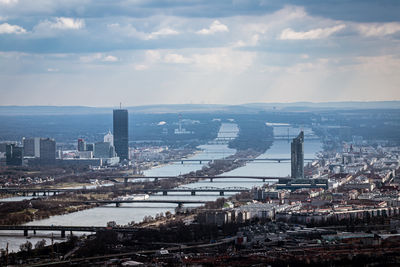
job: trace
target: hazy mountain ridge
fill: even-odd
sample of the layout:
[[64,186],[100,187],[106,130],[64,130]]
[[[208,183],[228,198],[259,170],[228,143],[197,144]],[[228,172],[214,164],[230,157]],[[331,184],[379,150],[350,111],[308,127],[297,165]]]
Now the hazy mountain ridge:
[[[305,102],[283,103],[251,103],[239,105],[199,104],[169,104],[155,105],[137,106],[123,107],[134,113],[183,113],[192,112],[207,113],[211,112],[222,113],[255,113],[265,111],[308,111],[330,109],[400,109],[400,101],[370,101],[366,102],[358,101],[356,102],[351,101],[347,102]],[[78,106],[0,106],[0,115],[6,116],[35,115],[63,115],[68,114],[72,115],[85,114],[104,114],[111,113],[113,109],[119,107],[100,107]]]

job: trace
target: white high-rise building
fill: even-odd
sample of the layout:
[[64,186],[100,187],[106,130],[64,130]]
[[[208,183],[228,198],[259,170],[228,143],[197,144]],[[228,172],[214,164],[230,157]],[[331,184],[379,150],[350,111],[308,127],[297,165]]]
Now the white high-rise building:
[[111,134],[110,130],[104,137],[104,142],[107,142],[111,144],[111,146],[114,146],[114,139],[113,134]]

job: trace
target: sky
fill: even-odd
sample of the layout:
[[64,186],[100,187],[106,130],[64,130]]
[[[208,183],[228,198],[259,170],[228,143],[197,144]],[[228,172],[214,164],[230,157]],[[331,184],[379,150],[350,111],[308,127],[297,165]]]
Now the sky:
[[0,105],[61,105],[116,106],[121,102],[125,106],[161,104],[237,104],[261,102],[288,102],[309,101],[313,102],[348,101],[400,100],[400,1],[376,0],[333,1],[329,0],[247,0],[210,0],[162,0],[0,0]]

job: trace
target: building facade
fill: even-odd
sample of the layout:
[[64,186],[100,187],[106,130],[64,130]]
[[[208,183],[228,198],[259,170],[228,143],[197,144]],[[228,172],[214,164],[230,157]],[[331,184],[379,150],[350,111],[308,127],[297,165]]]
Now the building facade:
[[80,138],[78,139],[78,143],[77,150],[80,151],[86,151],[86,144],[84,140],[85,139]]
[[20,166],[22,165],[23,155],[23,148],[21,147],[19,147],[14,144],[9,144],[7,145],[6,146],[6,165],[9,166]]
[[114,138],[110,131],[104,136],[104,142],[109,142],[113,147],[114,145]]
[[56,161],[56,143],[54,139],[48,138],[41,138],[40,141],[40,164],[43,165],[55,165]]
[[304,140],[304,133],[302,130],[297,137],[293,139],[292,143],[291,144],[291,177],[294,178],[304,178],[304,144],[303,146]]
[[40,138],[36,137],[37,138],[24,138],[23,141],[24,156],[31,157],[40,157]]
[[117,110],[113,110],[113,127],[114,141],[115,151],[117,155],[120,159],[121,161],[130,159],[129,158],[128,137],[128,110],[124,109],[115,109]]
[[97,158],[111,158],[115,157],[115,151],[113,146],[108,142],[96,142],[94,146],[94,157]]

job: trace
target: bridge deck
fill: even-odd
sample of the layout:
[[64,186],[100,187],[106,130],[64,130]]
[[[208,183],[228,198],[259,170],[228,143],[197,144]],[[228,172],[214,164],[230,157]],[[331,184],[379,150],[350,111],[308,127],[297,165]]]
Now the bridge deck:
[[[0,230],[26,230],[47,231],[65,231],[86,232],[95,232],[110,229],[110,228],[98,226],[68,226],[50,225],[46,226],[40,225],[0,225]],[[137,231],[138,229],[139,228],[127,227],[113,227],[112,229],[116,231]]]
[[[133,190],[129,189],[113,189],[113,192],[128,193],[132,194],[139,193],[146,193],[169,192],[240,192],[249,191],[249,188],[216,188],[218,187],[212,188],[188,188],[179,188],[165,189],[161,188],[149,189],[137,189]],[[0,193],[39,193],[37,192],[44,193],[42,192],[49,193],[64,193],[68,192],[72,193],[76,193],[97,190],[95,189],[60,189],[50,188],[52,189],[44,188],[33,189],[31,188],[0,188]]]

